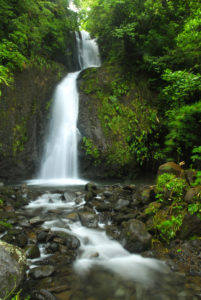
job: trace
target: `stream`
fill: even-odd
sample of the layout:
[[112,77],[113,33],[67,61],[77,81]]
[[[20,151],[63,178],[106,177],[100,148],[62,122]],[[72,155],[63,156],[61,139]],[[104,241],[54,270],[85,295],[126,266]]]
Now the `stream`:
[[[132,299],[136,300],[169,299],[200,299],[193,296],[194,292],[186,286],[185,277],[184,273],[174,272],[170,269],[165,261],[147,257],[137,254],[131,253],[124,248],[120,242],[107,235],[105,229],[111,226],[111,220],[110,213],[99,212],[85,201],[86,193],[83,188],[78,187],[68,188],[51,191],[47,191],[32,201],[26,206],[19,210],[18,214],[25,216],[33,226],[31,231],[29,231],[29,244],[38,244],[40,251],[39,257],[28,260],[29,266],[29,271],[27,272],[26,291],[29,293],[34,290],[39,291],[32,295],[32,299],[64,299],[79,300],[86,299],[91,300]],[[93,200],[101,204],[110,202],[104,199],[104,194],[109,193],[110,187],[104,185],[98,192]],[[42,294],[46,291],[45,296]]]

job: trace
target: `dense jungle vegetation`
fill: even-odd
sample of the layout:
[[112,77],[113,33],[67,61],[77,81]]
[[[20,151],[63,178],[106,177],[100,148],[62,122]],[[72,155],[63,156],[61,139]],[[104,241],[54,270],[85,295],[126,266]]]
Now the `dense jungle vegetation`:
[[72,33],[78,28],[76,14],[72,11],[68,9],[68,1],[66,0],[49,1],[39,0],[1,0],[0,3],[0,91],[3,84],[8,85],[12,83],[14,73],[19,72],[26,68],[33,66],[40,66],[42,65],[46,67],[51,64],[53,60],[57,62],[66,63],[67,57],[72,54],[67,52],[67,46],[72,45]]
[[[200,167],[201,139],[201,35],[201,2],[194,0],[86,0],[74,0],[79,9],[78,14],[68,8],[69,2],[65,0],[53,0],[49,1],[37,0],[1,0],[0,5],[0,92],[3,86],[12,84],[14,74],[32,66],[40,66],[51,67],[54,61],[65,64],[72,53],[70,46],[73,42],[72,34],[80,26],[98,38],[103,64],[108,80],[107,88],[102,90],[98,83],[98,75],[93,71],[93,80],[86,82],[85,93],[96,93],[96,97],[102,101],[102,107],[99,111],[99,116],[104,133],[113,141],[106,159],[108,164],[115,160],[123,167],[135,160],[139,166],[156,167],[162,162],[169,160],[184,161],[189,165]],[[92,156],[97,164],[101,162],[98,146],[85,136],[83,140],[86,149],[86,153]],[[133,90],[136,86],[149,92],[150,105],[132,100],[137,97]]]
[[[81,8],[80,15],[82,26],[94,36],[98,37],[99,44],[104,65],[113,68],[120,67],[121,78],[115,79],[115,72],[113,72],[113,79],[111,90],[108,96],[109,100],[105,102],[105,107],[108,112],[108,119],[104,118],[104,125],[109,131],[109,135],[123,136],[122,145],[114,145],[116,155],[122,153],[118,158],[129,162],[129,156],[135,156],[141,166],[154,161],[158,162],[170,159],[178,162],[184,160],[187,165],[195,164],[198,168],[201,149],[201,26],[201,2],[194,0],[112,0],[76,0],[76,4]],[[132,85],[137,85],[146,80],[146,86],[156,96],[151,101],[152,109],[151,113],[142,108],[145,115],[134,119],[132,115],[133,110],[121,105],[119,99],[123,96],[128,99]],[[149,122],[149,128],[144,128],[140,119],[144,122]],[[94,153],[91,145],[88,151]]]

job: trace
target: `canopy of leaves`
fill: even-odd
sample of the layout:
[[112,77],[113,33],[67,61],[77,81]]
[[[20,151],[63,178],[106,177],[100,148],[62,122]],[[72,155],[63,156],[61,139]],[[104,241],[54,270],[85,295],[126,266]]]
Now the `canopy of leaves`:
[[158,94],[156,105],[160,113],[160,125],[163,129],[161,132],[161,143],[160,148],[165,150],[167,157],[171,157],[176,160],[184,159],[189,162],[189,155],[194,147],[200,147],[200,127],[201,113],[200,108],[201,92],[201,14],[200,1],[192,0],[93,0],[76,0],[77,5],[81,8],[80,15],[82,21],[82,25],[94,35],[98,37],[102,56],[107,62],[119,62],[126,74],[135,74],[137,79],[139,74],[143,74],[147,77],[151,89]]
[[76,14],[67,8],[68,2],[65,0],[50,1],[38,0],[21,0],[13,1],[1,0],[0,3],[0,83],[8,84],[11,79],[11,74],[15,71],[25,68],[27,64],[45,62],[51,59],[55,60],[59,62],[66,63],[67,55],[67,47],[72,41],[72,32],[77,29],[77,19]]

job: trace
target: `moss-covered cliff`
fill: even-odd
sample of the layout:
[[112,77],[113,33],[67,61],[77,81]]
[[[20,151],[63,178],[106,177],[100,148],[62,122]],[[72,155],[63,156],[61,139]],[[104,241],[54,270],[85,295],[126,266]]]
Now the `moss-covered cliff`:
[[80,96],[79,123],[79,128],[82,135],[82,141],[80,147],[80,153],[82,160],[80,166],[81,172],[88,176],[93,172],[99,177],[115,177],[128,176],[133,177],[138,170],[140,166],[153,166],[155,159],[159,158],[162,154],[158,151],[159,133],[159,122],[154,102],[155,95],[149,90],[146,82],[146,78],[136,78],[122,71],[121,67],[117,64],[104,63],[102,67],[97,69],[93,68],[83,71],[80,76],[79,81]]
[[50,107],[54,89],[59,80],[63,77],[66,72],[65,67],[62,65],[54,63],[48,68],[30,68],[16,74],[14,82],[12,86],[3,88],[0,104],[0,167],[1,171],[0,176],[2,179],[17,180],[30,178],[36,171],[41,155],[41,149],[46,125],[47,125]]

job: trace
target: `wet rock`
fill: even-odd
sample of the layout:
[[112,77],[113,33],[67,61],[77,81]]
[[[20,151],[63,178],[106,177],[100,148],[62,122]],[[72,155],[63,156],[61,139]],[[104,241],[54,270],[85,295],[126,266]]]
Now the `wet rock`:
[[170,173],[173,174],[177,177],[179,177],[183,174],[184,170],[180,167],[181,166],[173,162],[168,162],[164,164],[160,166],[159,165],[158,174],[159,175],[166,173]]
[[55,242],[56,243],[52,242],[54,243],[47,243],[45,248],[47,253],[54,253],[59,250],[59,245]]
[[44,289],[39,289],[41,290],[37,290],[32,293],[32,295],[31,295],[34,300],[57,300],[57,298],[50,292]]
[[132,192],[136,190],[137,188],[135,184],[131,184],[123,186],[123,188],[124,190],[128,190]]
[[40,216],[36,216],[36,217],[30,219],[30,221],[29,221],[31,225],[42,225],[40,224],[44,223],[44,222],[43,218],[42,220]]
[[17,246],[21,248],[27,247],[26,246],[28,242],[27,236],[20,230],[18,229],[12,229],[8,231],[1,239],[6,242]]
[[155,195],[154,186],[150,186],[148,187],[144,187],[140,193],[140,202],[144,203],[142,204],[147,204],[153,201],[154,201],[155,197]]
[[2,241],[0,241],[0,266],[1,270],[0,275],[0,298],[3,299],[7,299],[7,295],[12,291],[14,292],[14,290],[18,288],[23,279],[25,274],[26,264],[26,259],[24,255],[24,252],[19,248],[15,246],[6,243]]
[[89,228],[96,228],[98,225],[98,216],[96,214],[88,212],[80,212],[79,215],[80,220],[83,226],[85,226]]
[[53,242],[56,243],[61,244],[67,246],[68,249],[73,250],[77,249],[80,245],[80,242],[77,237],[76,237],[65,232],[60,231],[62,232],[58,232],[52,233],[52,234],[48,236],[48,240]]
[[188,237],[196,235],[199,236],[201,231],[201,221],[199,217],[195,214],[191,215],[190,214],[186,214],[183,220],[183,222],[179,232],[178,235],[179,238],[184,239],[188,238]]
[[43,266],[35,267],[30,270],[29,275],[31,277],[35,279],[38,279],[48,277],[52,275],[54,273],[55,269],[53,266],[49,265],[45,265]]
[[65,200],[68,202],[74,201],[75,197],[76,199],[76,194],[72,192],[65,192],[63,195]]
[[193,170],[194,169],[190,169],[188,170],[184,170],[184,176],[188,184],[191,185],[194,181],[195,180],[197,171]]
[[146,227],[144,223],[138,220],[134,219],[122,223],[124,228],[123,229],[120,236],[123,246],[129,251],[133,253],[139,253],[143,251],[148,250],[151,246],[151,244],[152,236],[147,232]]
[[103,196],[107,199],[112,198],[110,197],[114,194],[110,191],[104,191],[103,194]]
[[30,227],[30,223],[29,222],[25,217],[21,216],[18,218],[18,224],[22,227],[29,228]]
[[199,187],[190,188],[186,193],[184,199],[184,201],[191,204],[192,202],[193,204],[195,200],[194,199],[198,194],[199,193],[201,192],[201,186],[197,186]]
[[79,217],[78,213],[74,212],[71,213],[66,216],[67,220],[68,219],[74,222],[75,222],[79,221]]
[[32,259],[40,257],[40,251],[37,245],[28,245],[25,250],[26,257],[29,259]]
[[41,231],[43,232],[39,232],[37,236],[37,241],[40,242],[45,242],[47,238],[48,234],[48,232],[46,231]]
[[92,182],[90,182],[86,184],[85,187],[85,191],[87,191],[96,192],[97,188],[96,184]]
[[84,198],[86,202],[90,202],[92,199],[93,201],[93,199],[96,194],[92,193],[94,192],[88,191],[90,192],[87,192]]
[[128,206],[130,202],[128,200],[120,199],[119,199],[115,205],[114,209],[117,210],[121,210],[123,208]]
[[119,240],[120,238],[120,231],[118,227],[114,225],[107,225],[106,228],[106,234],[111,237],[111,238],[115,240]]
[[112,218],[112,220],[116,222],[117,224],[121,224],[122,222],[127,221],[131,219],[135,219],[137,215],[137,212],[129,214],[125,214],[121,213],[115,214],[114,215]]
[[111,211],[112,209],[112,205],[110,203],[98,202],[93,202],[92,205],[93,203],[93,207],[95,207],[95,209],[99,212]]

